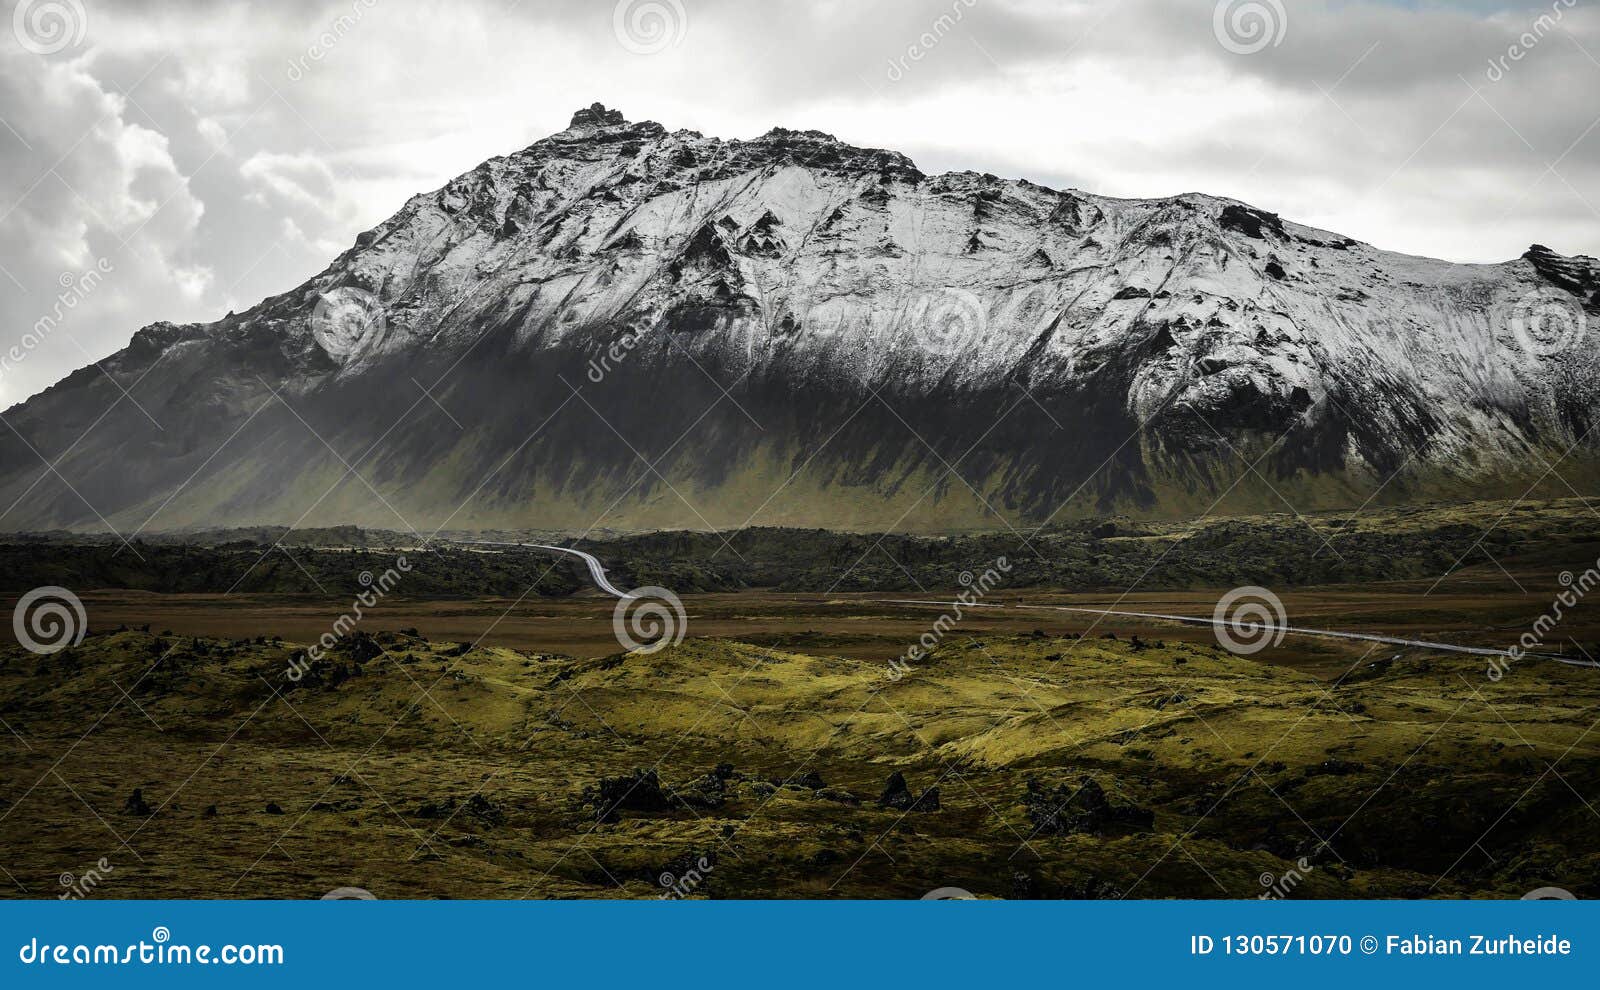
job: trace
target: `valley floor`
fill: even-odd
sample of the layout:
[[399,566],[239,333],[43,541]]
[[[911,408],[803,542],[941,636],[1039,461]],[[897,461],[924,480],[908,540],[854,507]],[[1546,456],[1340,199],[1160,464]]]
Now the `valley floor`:
[[[82,644],[50,656],[0,650],[0,714],[9,751],[0,771],[0,879],[12,897],[88,897],[315,897],[355,887],[381,898],[637,897],[917,897],[947,887],[986,897],[1516,897],[1545,886],[1600,897],[1600,672],[1527,659],[1491,680],[1480,658],[1295,637],[1251,657],[1222,650],[1211,628],[1043,611],[969,610],[925,657],[893,665],[941,612],[874,601],[903,595],[730,594],[685,596],[688,639],[655,653],[620,653],[611,628],[612,599],[384,601],[320,660],[301,655],[335,614],[324,600],[99,592],[84,596],[96,630]],[[1282,596],[1293,623],[1506,647],[1550,604],[1551,575],[1476,567],[1445,582],[1296,589]],[[1116,608],[1209,615],[1219,592],[1166,592],[1126,598]],[[1116,597],[1029,590],[994,594],[990,601],[1112,605]],[[1559,632],[1572,646],[1598,638],[1579,610]]]

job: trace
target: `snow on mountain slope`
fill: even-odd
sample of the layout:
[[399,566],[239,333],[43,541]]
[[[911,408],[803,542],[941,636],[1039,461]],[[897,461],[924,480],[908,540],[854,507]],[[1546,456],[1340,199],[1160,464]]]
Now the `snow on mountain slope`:
[[[1594,472],[1600,265],[1538,248],[1507,264],[1470,266],[1399,255],[1202,194],[1127,201],[966,172],[927,177],[899,153],[851,147],[819,132],[776,129],[752,141],[727,141],[637,122],[597,105],[577,113],[570,128],[414,198],[306,284],[214,324],[146,327],[125,350],[7,413],[0,443],[0,527],[170,528],[207,524],[354,522],[400,529],[725,527],[751,523],[932,530],[1016,526],[1107,511],[1170,513],[1251,508],[1308,510],[1386,500],[1584,485]],[[134,396],[162,428],[136,413],[99,417],[137,380]]]

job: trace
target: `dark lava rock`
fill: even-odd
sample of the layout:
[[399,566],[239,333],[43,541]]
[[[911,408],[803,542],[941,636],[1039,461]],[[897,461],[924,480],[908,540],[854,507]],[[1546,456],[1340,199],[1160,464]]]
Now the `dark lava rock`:
[[1569,292],[1580,295],[1600,285],[1600,265],[1595,259],[1583,256],[1565,257],[1542,245],[1535,244],[1522,256],[1549,282]]
[[202,818],[217,818],[219,813],[216,804],[210,804],[202,811]]
[[911,809],[917,812],[936,812],[941,810],[941,803],[940,790],[938,786],[932,786],[925,790],[916,800]]
[[1022,871],[1014,871],[1011,880],[1011,898],[1015,900],[1027,900],[1037,897],[1037,884],[1034,876]]
[[772,778],[772,783],[779,786],[792,785],[811,790],[821,790],[827,786],[818,773],[814,772],[809,772],[799,775],[793,775],[786,778]]
[[815,791],[815,796],[820,799],[853,806],[857,806],[861,803],[859,798],[848,790],[836,788],[822,788]]
[[587,108],[581,109],[574,113],[569,124],[569,128],[619,126],[626,124],[625,117],[621,111],[609,109],[597,101]]
[[1053,789],[1044,787],[1036,779],[1030,778],[1022,802],[1031,821],[1039,833],[1049,835],[1089,834],[1100,835],[1116,830],[1146,831],[1153,825],[1153,812],[1133,806],[1116,806],[1111,804],[1100,785],[1092,778],[1079,785],[1068,783],[1058,784]]
[[602,779],[586,796],[587,802],[593,804],[597,821],[610,823],[619,820],[621,811],[657,812],[671,810],[673,803],[661,786],[656,770],[635,769],[630,775]]
[[273,802],[268,802],[266,805],[264,810],[266,814],[273,815],[282,815],[285,813],[280,806]]
[[1163,322],[1148,340],[1145,346],[1150,353],[1159,355],[1167,353],[1177,347],[1177,342],[1171,331],[1171,324]]
[[1140,287],[1134,286],[1128,286],[1119,291],[1113,296],[1113,300],[1144,299],[1152,298],[1150,290]]
[[147,817],[153,813],[153,809],[147,804],[143,798],[141,789],[135,788],[125,802],[122,811],[124,815]]
[[453,813],[456,803],[453,797],[442,802],[428,801],[421,804],[414,812],[415,816],[427,820],[436,820],[448,818]]
[[377,658],[384,655],[384,651],[380,644],[369,634],[359,631],[346,638],[341,640],[336,648],[348,654],[355,663],[363,663]]
[[877,801],[878,806],[900,810],[909,810],[916,801],[910,789],[902,772],[896,771],[888,778],[886,786]]
[[726,801],[728,777],[720,776],[715,770],[672,790],[673,795],[678,801],[687,806],[710,809],[718,808]]
[[503,824],[506,816],[503,810],[497,805],[481,794],[474,794],[466,803],[463,810],[466,814],[483,823],[493,825]]
[[[419,806],[414,814],[418,817],[429,820],[447,820],[459,814],[464,814],[487,825],[497,825],[505,823],[505,814],[501,808],[480,794],[474,794],[461,806],[453,796],[443,801],[428,801]],[[342,807],[328,809],[331,810],[349,810]]]
[[1219,217],[1219,225],[1225,229],[1234,230],[1256,239],[1264,239],[1263,231],[1269,231],[1281,237],[1286,235],[1281,218],[1276,214],[1238,205],[1229,205],[1223,209]]
[[1287,278],[1287,273],[1281,264],[1277,260],[1272,260],[1267,263],[1265,267],[1265,273],[1272,278],[1279,280],[1283,280]]

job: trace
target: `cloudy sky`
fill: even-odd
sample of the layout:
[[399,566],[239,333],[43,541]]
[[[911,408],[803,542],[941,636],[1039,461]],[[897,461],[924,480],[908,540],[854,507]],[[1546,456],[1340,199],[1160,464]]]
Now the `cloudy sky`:
[[[564,127],[574,109],[598,100],[639,118],[726,137],[752,137],[776,125],[826,130],[850,142],[905,151],[927,172],[967,168],[1131,198],[1200,191],[1224,195],[1396,250],[1473,262],[1509,260],[1537,241],[1569,254],[1600,252],[1600,0],[1435,3],[1428,0],[950,0],[766,2],[762,0],[260,0],[7,0],[0,38],[0,370],[0,408],[125,345],[133,330],[154,320],[207,321],[298,284],[414,194]],[[36,348],[25,338],[43,317],[59,324]],[[62,288],[99,266],[89,289]]]

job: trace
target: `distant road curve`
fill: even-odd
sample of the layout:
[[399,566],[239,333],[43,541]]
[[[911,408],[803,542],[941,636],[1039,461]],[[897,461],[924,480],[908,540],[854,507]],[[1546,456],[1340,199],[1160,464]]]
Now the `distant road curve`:
[[[1336,631],[1284,625],[1264,626],[1264,631],[1291,633],[1310,636],[1362,641],[1478,656],[1507,657],[1511,654],[1506,650],[1409,639],[1372,634]],[[1097,615],[1164,620],[1217,627],[1227,623],[1213,618],[1054,605],[1011,605],[976,603],[965,604],[941,601],[881,599],[879,603],[946,607],[983,608],[1066,611]],[[1571,666],[1590,668],[1600,667],[1600,663],[1573,659],[1552,654],[1525,652],[1523,656],[1556,661]]]
[[599,588],[620,599],[628,600],[637,596],[620,590],[611,584],[600,561],[591,554],[578,550],[561,546],[485,541],[453,541],[466,545],[509,547],[528,549],[544,549],[577,557],[585,562],[594,581]]

